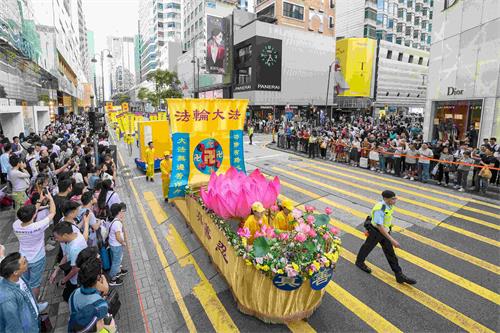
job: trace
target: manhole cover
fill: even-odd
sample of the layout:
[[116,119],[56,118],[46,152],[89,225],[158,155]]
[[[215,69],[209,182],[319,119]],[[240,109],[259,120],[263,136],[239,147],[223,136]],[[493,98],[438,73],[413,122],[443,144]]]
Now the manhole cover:
[[288,159],[291,161],[303,161],[303,159],[294,157],[289,157]]

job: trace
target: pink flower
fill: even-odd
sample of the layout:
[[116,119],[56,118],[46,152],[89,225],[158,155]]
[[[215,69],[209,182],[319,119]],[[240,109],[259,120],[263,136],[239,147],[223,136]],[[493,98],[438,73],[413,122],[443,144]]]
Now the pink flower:
[[278,206],[277,205],[273,205],[270,207],[271,211],[276,212],[279,210]]
[[237,232],[238,235],[243,238],[249,238],[251,235],[249,228],[245,227],[243,228],[239,228]]
[[296,220],[298,221],[296,222],[301,223],[305,223],[305,221],[302,217]]
[[339,234],[339,229],[337,229],[337,228],[333,226],[329,226],[329,229],[332,234],[337,235]]
[[332,214],[333,210],[329,207],[326,207],[325,210],[325,214],[329,215]]
[[271,227],[267,225],[263,225],[261,229],[262,234],[267,238],[276,238],[276,234],[275,233],[274,228]]
[[314,211],[315,209],[315,207],[309,205],[305,205],[304,207],[306,212],[309,212],[310,213]]
[[314,272],[317,272],[317,269],[315,265],[310,265],[309,268],[311,270]]
[[294,238],[295,241],[302,243],[306,241],[307,239],[307,238],[306,234],[305,234],[301,232],[299,232]]
[[265,236],[264,234],[259,231],[256,231],[254,234],[254,238],[256,238],[260,237]]
[[285,267],[285,271],[288,277],[294,277],[298,275],[298,272],[289,265]]
[[308,224],[304,223],[298,223],[300,224],[296,226],[295,229],[297,232],[306,234],[309,233],[309,232],[311,228]]
[[328,240],[330,237],[328,233],[326,233],[323,235],[323,239]]
[[278,235],[278,239],[284,241],[288,240],[289,238],[289,234],[287,233],[282,233]]
[[303,214],[302,211],[301,211],[297,209],[293,209],[292,214],[292,215],[296,220],[302,217]]
[[312,228],[311,228],[308,233],[308,236],[313,238],[317,236],[317,235],[316,231]]
[[315,217],[312,215],[308,215],[306,219],[309,224],[311,224],[315,222]]

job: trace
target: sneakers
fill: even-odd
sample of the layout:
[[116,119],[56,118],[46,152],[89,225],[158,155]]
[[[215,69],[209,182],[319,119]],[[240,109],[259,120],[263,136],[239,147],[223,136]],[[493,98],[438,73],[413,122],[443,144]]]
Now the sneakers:
[[374,171],[377,170],[373,167],[369,169],[372,171]]
[[403,178],[404,179],[408,179],[409,178],[406,174]]
[[416,284],[416,280],[410,278],[401,273],[396,275],[396,281],[399,283],[406,283],[410,285],[412,285]]
[[437,185],[441,186],[442,185],[441,182],[437,182]]
[[49,252],[55,249],[55,246],[54,246],[50,244],[46,244],[45,246],[45,250],[48,252]]
[[444,187],[448,187],[448,184],[444,183],[443,185]]
[[395,174],[395,170],[391,170],[390,174],[391,172],[391,174]]
[[127,273],[128,275],[128,270],[124,269],[120,269],[122,270],[115,276],[118,278],[120,278],[126,275]]
[[458,189],[461,187],[458,185],[456,185],[455,184],[454,189]]
[[49,303],[47,302],[43,302],[41,303],[37,303],[38,311],[40,313],[44,312],[48,307]]
[[363,271],[369,274],[371,274],[372,270],[364,263],[356,263],[356,266]]
[[461,192],[465,192],[465,189],[463,188],[459,188],[458,191]]
[[109,281],[109,286],[121,286],[123,284],[123,280],[119,277],[118,276],[114,278]]
[[414,177],[410,177],[410,180],[413,181],[415,180]]

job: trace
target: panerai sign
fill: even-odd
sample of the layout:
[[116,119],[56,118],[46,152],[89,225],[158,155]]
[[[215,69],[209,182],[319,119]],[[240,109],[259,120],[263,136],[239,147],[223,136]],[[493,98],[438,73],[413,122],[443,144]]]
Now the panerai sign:
[[458,0],[445,0],[444,2],[444,6],[443,10],[447,10],[449,8],[453,6],[460,1]]
[[463,95],[464,90],[462,89],[458,89],[454,87],[448,87],[447,90],[447,94],[448,96]]

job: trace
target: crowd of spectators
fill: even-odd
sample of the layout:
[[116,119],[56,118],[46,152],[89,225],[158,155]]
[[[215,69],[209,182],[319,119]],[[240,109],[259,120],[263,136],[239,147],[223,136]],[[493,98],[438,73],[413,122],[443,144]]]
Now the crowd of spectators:
[[[61,290],[63,300],[67,302],[70,315],[68,331],[114,332],[117,328],[111,315],[117,315],[118,293],[111,291],[122,284],[128,270],[122,268],[123,248],[126,244],[123,229],[126,207],[114,189],[116,170],[106,132],[92,133],[88,127],[88,118],[71,114],[57,118],[39,135],[31,133],[27,136],[8,138],[0,134],[1,197],[0,204],[12,213],[12,229],[19,242],[19,250],[8,254],[0,244],[0,332],[39,332],[46,323],[47,317],[41,317],[49,305],[42,298],[41,287],[47,283],[56,284]],[[51,267],[48,281],[43,281],[44,272]],[[49,262],[47,254],[52,252],[56,262]],[[94,143],[97,139],[98,152],[94,153]]]
[[[442,186],[451,186],[461,192],[469,190],[485,193],[490,184],[499,184],[498,168],[500,164],[500,146],[494,137],[484,139],[479,146],[475,142],[477,138],[477,131],[472,129],[464,135],[463,139],[458,139],[458,133],[441,135],[430,142],[423,141],[422,118],[413,116],[391,116],[386,118],[376,119],[369,117],[361,117],[354,119],[323,120],[320,126],[314,121],[285,120],[275,124],[278,147],[304,153],[311,159],[318,158],[365,168],[375,172],[391,174],[395,176],[426,183],[432,179]],[[469,173],[473,175],[469,183]]]

